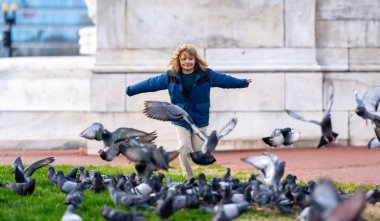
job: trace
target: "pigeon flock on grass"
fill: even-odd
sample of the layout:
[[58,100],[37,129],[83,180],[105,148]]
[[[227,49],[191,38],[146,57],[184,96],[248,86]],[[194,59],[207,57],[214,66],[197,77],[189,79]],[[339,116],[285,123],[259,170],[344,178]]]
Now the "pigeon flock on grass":
[[[246,181],[233,176],[232,171],[228,168],[223,176],[208,177],[202,172],[197,177],[177,183],[162,173],[171,169],[170,163],[179,155],[178,151],[167,151],[161,146],[157,146],[154,142],[157,136],[156,132],[146,132],[132,128],[119,128],[112,132],[108,131],[101,123],[94,123],[79,134],[84,138],[103,142],[103,147],[98,153],[102,160],[111,161],[121,154],[134,163],[135,171],[130,174],[107,175],[94,170],[89,171],[84,167],[75,167],[66,173],[51,166],[47,168],[47,179],[57,190],[66,196],[64,203],[68,206],[61,218],[62,221],[80,221],[84,220],[75,212],[82,209],[82,204],[85,199],[83,191],[90,191],[93,195],[107,191],[113,204],[120,205],[133,211],[119,210],[111,208],[112,205],[104,205],[96,215],[110,221],[135,221],[147,219],[147,215],[139,213],[141,209],[153,211],[161,220],[168,219],[175,213],[185,210],[199,209],[213,214],[212,221],[228,221],[236,218],[246,211],[273,211],[305,221],[357,221],[365,220],[362,213],[367,203],[374,204],[380,202],[380,193],[377,185],[367,192],[361,190],[354,193],[347,193],[335,186],[331,180],[309,181],[305,183],[299,182],[296,176],[291,174],[284,176],[286,162],[267,152],[257,156],[248,156],[240,159],[252,166],[254,171]],[[208,134],[200,130],[188,114],[178,106],[170,103],[157,101],[146,101],[143,113],[150,118],[163,121],[186,121],[194,132],[205,142],[200,150],[189,154],[194,163],[201,165],[209,165],[217,162],[213,154],[220,140],[231,132],[237,126],[237,118],[232,118],[220,131],[214,130]],[[0,183],[0,187],[4,187],[22,196],[33,194],[37,184],[32,176],[35,171],[55,161],[53,156],[35,162],[24,168],[19,156],[12,166],[15,176],[15,182]],[[376,115],[380,98],[380,84],[364,94],[361,99],[354,90],[355,99],[357,103],[356,114],[374,125],[375,135],[368,144],[369,149],[380,146],[380,116]],[[331,115],[334,93],[332,81],[326,81],[327,89],[327,106],[323,117],[320,121],[307,119],[291,110],[285,110],[292,117],[298,120],[318,125],[321,129],[321,138],[317,148],[324,147],[334,141],[338,135],[332,128]],[[262,138],[263,142],[271,147],[288,146],[298,141],[301,133],[293,127],[275,128],[270,136]]]
[[[116,221],[132,221],[145,220],[147,216],[141,213],[142,209],[154,212],[161,220],[168,219],[175,213],[186,210],[198,209],[213,214],[212,220],[217,221],[232,220],[238,217],[246,211],[272,211],[304,221],[348,221],[365,220],[362,213],[367,203],[376,205],[380,200],[380,193],[377,185],[367,192],[359,191],[352,193],[347,193],[338,188],[330,180],[310,181],[306,184],[301,184],[293,174],[287,174],[284,178],[285,162],[272,154],[264,153],[257,156],[251,156],[240,159],[262,172],[251,174],[248,180],[242,180],[234,176],[228,167],[224,175],[207,178],[205,174],[201,173],[195,178],[181,182],[175,182],[170,178],[159,172],[143,179],[137,178],[136,171],[130,174],[106,175],[94,170],[89,171],[84,167],[75,167],[66,173],[60,170],[56,171],[52,165],[47,170],[47,178],[58,191],[66,195],[66,199],[63,203],[67,204],[67,208],[61,217],[61,221],[79,221],[84,220],[75,212],[82,209],[81,205],[85,199],[83,192],[88,191],[94,194],[107,191],[111,200],[114,205],[120,205],[132,211],[113,209],[111,205],[104,205],[95,216],[102,216],[105,220]],[[18,194],[18,190],[12,189]]]

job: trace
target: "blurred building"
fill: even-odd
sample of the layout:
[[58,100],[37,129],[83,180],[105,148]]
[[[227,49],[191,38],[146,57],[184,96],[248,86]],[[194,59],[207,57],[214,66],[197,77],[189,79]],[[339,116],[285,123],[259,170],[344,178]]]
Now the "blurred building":
[[[95,55],[87,56],[17,58],[0,60],[0,84],[2,88],[0,95],[0,148],[50,148],[87,146],[92,154],[102,146],[99,142],[88,142],[77,134],[94,122],[99,122],[112,131],[119,127],[132,127],[147,131],[157,131],[158,137],[156,143],[168,149],[175,149],[177,144],[174,128],[167,122],[161,122],[149,119],[141,112],[145,100],[169,101],[167,90],[130,97],[125,96],[125,87],[150,77],[163,73],[174,50],[181,42],[193,43],[215,71],[227,73],[240,78],[253,78],[253,84],[247,89],[224,90],[215,88],[211,92],[210,130],[219,129],[234,116],[238,118],[238,125],[218,146],[218,150],[267,148],[260,138],[270,135],[275,128],[293,127],[301,131],[301,140],[293,147],[316,147],[322,131],[316,125],[295,120],[286,114],[285,109],[291,109],[308,119],[320,120],[323,115],[327,104],[325,81],[331,80],[335,87],[334,104],[331,112],[333,128],[339,135],[334,145],[365,145],[374,136],[373,127],[365,122],[354,113],[356,103],[352,92],[355,88],[361,96],[368,90],[380,83],[380,1],[376,0],[205,0],[184,1],[164,0],[157,1],[147,0],[86,0],[91,18],[97,27],[83,27],[91,24],[88,18],[82,1],[63,1],[72,4],[67,10],[75,13],[67,21],[67,31],[74,21],[86,21],[75,26],[78,32],[64,31],[62,35],[52,34],[45,38],[29,37],[33,39],[67,39],[79,41],[81,53]],[[41,34],[25,34],[25,36],[46,36]],[[59,8],[56,12],[63,13],[66,9]],[[20,12],[25,7],[20,3]]]
[[[16,20],[15,24],[12,29],[12,36],[13,56],[58,56],[79,55],[79,30],[84,27],[94,25],[87,14],[86,4],[84,0],[0,0],[0,5],[7,4],[9,5],[13,3],[17,5]],[[0,28],[1,34],[7,28],[4,20],[4,16],[0,16]],[[4,51],[4,47],[1,54],[5,56]]]

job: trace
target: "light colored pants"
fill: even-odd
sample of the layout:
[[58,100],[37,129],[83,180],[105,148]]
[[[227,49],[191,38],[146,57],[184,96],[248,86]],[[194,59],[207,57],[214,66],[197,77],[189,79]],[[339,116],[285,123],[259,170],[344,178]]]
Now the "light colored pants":
[[[200,150],[204,141],[195,134],[191,129],[187,129],[183,127],[175,125],[179,147],[178,145],[180,163],[183,175],[188,178],[194,177],[194,173],[190,164],[191,158],[189,157],[189,153]],[[199,130],[206,132],[207,127],[203,127]]]

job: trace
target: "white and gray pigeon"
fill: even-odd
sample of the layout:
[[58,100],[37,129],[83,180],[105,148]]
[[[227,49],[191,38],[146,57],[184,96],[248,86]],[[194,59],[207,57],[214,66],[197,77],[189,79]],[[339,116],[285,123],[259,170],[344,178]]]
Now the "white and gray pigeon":
[[67,209],[61,219],[61,221],[83,221],[83,220],[79,215],[74,213],[74,206],[70,204],[67,207]]
[[354,94],[357,105],[356,109],[355,110],[356,114],[366,120],[371,120],[378,127],[380,127],[380,116],[376,115],[375,113],[378,109],[378,105],[380,101],[380,84],[364,93],[361,99],[359,98],[356,90],[354,90]]
[[321,138],[319,143],[317,147],[319,148],[323,147],[328,144],[334,142],[338,135],[338,133],[334,132],[332,128],[331,117],[331,110],[333,102],[334,93],[334,89],[332,81],[326,81],[326,82],[328,89],[328,101],[326,110],[324,115],[321,121],[311,120],[306,119],[295,112],[290,110],[286,109],[286,112],[292,117],[298,120],[315,124],[321,127]]
[[281,184],[280,186],[280,181],[284,173],[285,167],[285,162],[281,160],[279,160],[277,156],[269,153],[262,153],[262,155],[258,156],[254,156],[242,158],[241,160],[251,165],[257,169],[262,171],[262,176],[261,174],[256,177],[268,185],[272,186],[276,190],[280,190]]
[[18,183],[24,183],[28,181],[29,181],[30,177],[36,170],[51,163],[55,161],[54,157],[50,157],[39,160],[31,164],[25,168],[24,168],[20,157],[18,157],[13,164],[13,166],[12,166],[15,173],[15,181]]
[[299,140],[300,134],[300,132],[293,128],[288,127],[281,129],[277,128],[272,132],[271,136],[262,138],[263,142],[270,146],[275,147],[281,146],[282,145],[287,146],[292,144]]
[[189,154],[193,162],[200,165],[208,165],[214,163],[216,160],[212,154],[214,151],[220,139],[221,139],[232,131],[235,127],[237,123],[237,118],[233,118],[219,131],[214,130],[208,135],[202,131],[201,130],[199,134],[196,132],[201,139],[205,141],[200,151],[196,151]]

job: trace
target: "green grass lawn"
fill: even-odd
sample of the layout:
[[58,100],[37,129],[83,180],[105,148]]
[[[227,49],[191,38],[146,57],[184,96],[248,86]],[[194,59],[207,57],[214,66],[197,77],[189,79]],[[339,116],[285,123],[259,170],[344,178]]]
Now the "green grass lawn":
[[[35,172],[32,177],[36,179],[36,188],[32,195],[22,197],[5,188],[0,188],[0,220],[7,220],[24,221],[31,220],[48,221],[60,220],[67,206],[64,203],[66,196],[50,183],[46,176],[47,172],[47,166]],[[76,211],[85,221],[90,220],[105,220],[100,216],[100,211],[103,206],[106,206],[122,210],[127,210],[124,206],[116,205],[112,202],[107,191],[100,193],[95,193],[87,189],[84,193],[84,199],[80,211]],[[295,216],[287,217],[274,211],[265,212],[253,209],[246,212],[236,220],[294,220]],[[199,210],[186,210],[175,213],[169,220],[211,220],[212,214]],[[85,167],[89,170],[94,169],[106,175],[129,174],[133,171],[133,167],[111,166],[99,166],[97,167]],[[209,180],[214,176],[221,176],[225,173],[225,169],[219,166],[212,165],[207,167],[197,167],[195,170],[196,174],[204,172]],[[0,166],[0,182],[14,182],[14,176],[11,166]],[[364,216],[369,220],[380,220],[379,206],[374,206],[368,205]],[[179,165],[174,165],[175,168],[164,174],[176,181],[183,181],[184,179],[180,174]],[[352,192],[358,189],[368,189],[372,186],[360,186],[352,184],[337,184],[346,191]],[[250,174],[248,173],[232,171],[232,175],[239,178],[243,181],[247,180]],[[149,216],[147,220],[160,220],[153,210],[151,211],[137,210]],[[55,166],[56,171],[61,170],[66,173],[74,166]]]

